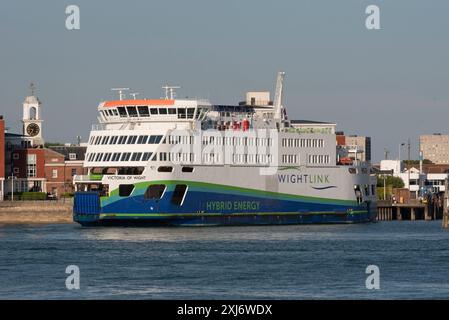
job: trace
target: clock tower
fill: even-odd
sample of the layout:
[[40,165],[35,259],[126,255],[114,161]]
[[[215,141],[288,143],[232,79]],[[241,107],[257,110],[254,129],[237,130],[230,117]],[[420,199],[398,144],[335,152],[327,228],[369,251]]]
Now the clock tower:
[[30,88],[31,94],[25,98],[25,100],[23,103],[23,120],[22,118],[23,126],[23,135],[32,138],[32,146],[44,146],[44,141],[42,137],[42,118],[41,103],[35,95],[35,87],[33,83],[31,83]]

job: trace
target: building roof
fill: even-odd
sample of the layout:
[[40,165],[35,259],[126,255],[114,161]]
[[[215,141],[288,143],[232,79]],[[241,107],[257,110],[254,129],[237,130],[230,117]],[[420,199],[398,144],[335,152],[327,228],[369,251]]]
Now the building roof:
[[26,136],[22,134],[18,134],[14,133],[5,132],[5,137],[26,137]]
[[[87,147],[83,146],[49,146],[48,149],[50,149],[54,151],[63,155],[64,155],[66,161],[67,160],[84,160]],[[70,154],[74,154],[76,155],[76,159],[72,159],[70,158]]]
[[[422,167],[423,169],[423,173],[427,173],[425,174],[432,173],[449,173],[449,165],[447,164],[423,164]],[[419,170],[419,164],[411,164],[409,165],[405,165],[405,168],[414,168],[418,170]]]
[[334,125],[335,123],[319,121],[305,120],[290,120],[290,123],[293,124],[315,124]]
[[173,105],[175,104],[175,100],[169,99],[133,99],[131,100],[121,100],[105,101],[103,105],[105,107],[106,107],[129,106],[127,105],[134,106],[139,105],[150,106],[154,105],[159,106]]

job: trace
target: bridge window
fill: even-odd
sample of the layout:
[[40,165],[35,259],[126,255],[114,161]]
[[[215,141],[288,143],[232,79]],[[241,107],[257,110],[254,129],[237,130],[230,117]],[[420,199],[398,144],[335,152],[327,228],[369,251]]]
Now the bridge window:
[[158,113],[158,109],[156,108],[150,108],[150,111],[151,115],[157,115]]
[[192,119],[194,118],[195,108],[188,108],[187,111],[187,117],[188,119]]
[[186,193],[187,189],[187,185],[176,185],[171,201],[171,203],[175,204],[176,205],[181,206],[184,200]]
[[128,116],[126,111],[125,107],[119,107],[117,108],[119,113],[120,117],[126,117]]
[[169,108],[168,110],[168,114],[172,115],[175,114],[176,114],[176,108]]
[[144,195],[144,199],[149,199],[156,200],[161,199],[163,195],[166,188],[166,186],[162,184],[158,184],[160,185],[150,185],[147,189]]
[[150,116],[148,106],[137,106],[140,117],[148,117]]
[[186,117],[186,112],[185,108],[180,108],[176,109],[178,110],[178,118],[183,119],[187,118]]
[[138,115],[136,107],[131,106],[127,106],[129,107],[126,107],[128,112],[129,117],[137,117]]
[[123,184],[119,185],[119,196],[122,197],[126,197],[130,196],[132,192],[134,189],[134,185],[132,184]]
[[167,113],[167,108],[159,108],[159,114],[162,115],[166,115]]

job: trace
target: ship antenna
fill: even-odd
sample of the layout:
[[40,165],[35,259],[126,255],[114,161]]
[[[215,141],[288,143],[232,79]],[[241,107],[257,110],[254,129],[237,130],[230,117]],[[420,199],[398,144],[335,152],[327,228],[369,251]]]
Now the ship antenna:
[[140,93],[136,92],[133,92],[135,93],[130,93],[130,95],[134,98],[132,99],[136,100],[136,96]]
[[173,100],[175,98],[176,94],[174,90],[176,89],[180,89],[182,87],[178,86],[172,86],[166,85],[162,87],[165,91],[165,98],[166,100],[170,99]]
[[118,91],[119,99],[119,100],[123,100],[125,98],[125,94],[122,92],[129,90],[129,88],[112,88],[111,91]]
[[285,73],[286,72],[278,72],[277,78],[275,95],[274,104],[275,114],[274,118],[279,121],[283,118],[282,113],[282,102],[283,88],[283,84]]

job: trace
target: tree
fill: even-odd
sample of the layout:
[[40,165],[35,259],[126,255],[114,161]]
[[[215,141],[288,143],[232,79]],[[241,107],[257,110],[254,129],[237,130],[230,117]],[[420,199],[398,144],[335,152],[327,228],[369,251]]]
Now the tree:
[[[419,164],[419,160],[403,160],[403,163],[407,165],[417,165]],[[427,159],[423,159],[423,164],[433,164],[433,162],[431,160]]]
[[[390,186],[393,188],[403,188],[405,184],[404,184],[403,180],[399,177],[391,176],[385,176],[385,184],[387,187]],[[378,175],[377,178],[377,187],[383,187],[384,185],[384,176],[380,175]]]

